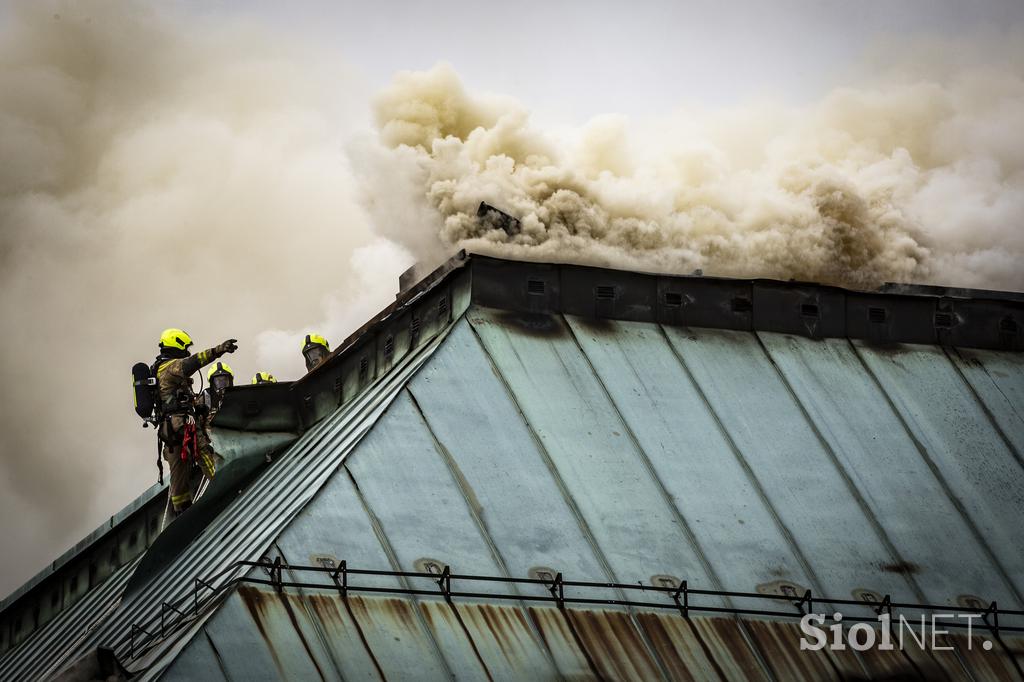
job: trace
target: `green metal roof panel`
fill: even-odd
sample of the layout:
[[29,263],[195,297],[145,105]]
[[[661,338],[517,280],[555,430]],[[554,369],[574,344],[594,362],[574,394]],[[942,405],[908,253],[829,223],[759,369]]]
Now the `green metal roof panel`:
[[[814,340],[780,333],[665,327],[654,323],[528,314],[472,307],[316,496],[275,541],[277,552],[289,563],[310,563],[318,555],[347,560],[350,567],[419,572],[430,558],[458,573],[524,578],[538,567],[597,582],[650,583],[657,573],[689,580],[691,587],[770,594],[732,606],[775,608],[782,584],[851,599],[865,590],[897,599],[954,605],[965,594],[1020,606],[1017,582],[1022,570],[1011,561],[1014,544],[995,551],[1000,532],[1006,542],[1024,525],[1024,510],[988,499],[966,506],[957,492],[964,474],[948,471],[1003,456],[1007,465],[999,473],[1004,491],[1024,482],[1024,472],[1001,433],[1022,425],[1011,408],[995,421],[998,398],[1014,390],[1021,370],[1021,356],[995,353],[958,370],[957,357],[931,347],[876,348],[842,339]],[[487,597],[511,591],[528,599],[545,593],[541,586],[486,583],[471,601],[445,603],[433,579],[386,576],[360,577],[360,584],[424,591],[424,594],[385,600],[348,598],[363,611],[342,614],[322,643],[339,667],[358,654],[363,662],[338,672],[344,678],[372,673],[369,661],[400,655],[385,636],[372,643],[365,626],[399,611],[403,624],[382,627],[411,632],[429,647],[418,677],[672,676],[701,666],[738,666],[744,677],[766,674],[807,679],[839,669],[846,674],[865,675],[961,664],[880,652],[791,659],[784,652],[799,636],[792,624],[695,619],[686,632],[668,616],[621,606],[600,611],[571,610],[553,620],[547,610]],[[987,449],[952,461],[930,452],[930,440],[946,438],[957,424]],[[337,601],[336,592],[308,589],[258,599],[285,602],[298,619],[324,619],[310,599]],[[927,438],[915,432],[904,409],[922,410],[948,430]],[[512,631],[494,625],[494,611],[519,624],[514,630],[518,649],[511,660]],[[321,662],[319,650],[304,654],[287,635],[267,639]],[[603,652],[588,638],[608,627],[607,641],[621,648]],[[980,403],[965,380],[990,381]],[[309,663],[282,664],[285,676],[299,676]],[[287,625],[286,610],[264,617]]]
[[[849,293],[806,285],[678,278],[482,259],[478,265],[411,294],[421,307],[391,307],[329,362],[289,389],[299,424],[313,426],[165,568],[123,601],[113,587],[89,615],[95,630],[64,619],[0,660],[0,678],[32,679],[58,670],[62,661],[103,643],[146,678],[183,676],[214,659],[224,677],[482,677],[677,677],[710,667],[739,677],[812,678],[820,673],[872,676],[884,671],[965,665],[982,680],[987,662],[964,650],[948,660],[849,652],[794,659],[794,623],[674,617],[658,608],[676,608],[664,590],[682,578],[694,587],[760,595],[702,595],[701,605],[795,610],[782,596],[810,587],[816,597],[851,598],[865,590],[899,600],[954,604],[967,595],[1021,609],[1024,467],[1021,463],[1024,354],[890,343],[896,336],[949,338],[943,328],[918,329],[943,303],[912,296],[900,303],[915,313],[888,330],[870,331],[887,345],[827,337],[865,321],[849,317]],[[271,580],[274,571],[231,563],[261,557],[284,560],[281,592],[243,584],[161,636],[157,625],[163,602],[191,598],[194,578]],[[552,608],[547,585],[505,582],[544,571],[592,583],[571,589],[574,597],[651,603]],[[303,566],[335,566],[343,559],[362,585],[404,595],[341,598],[321,580],[312,588]],[[474,584],[472,598],[444,599],[445,578],[394,574],[433,568],[490,578]],[[746,331],[685,327],[677,323],[699,318],[731,325],[744,315]],[[133,623],[149,628],[135,657],[128,636]],[[999,309],[1013,320],[1020,302],[1008,298]],[[893,303],[882,294],[864,294],[866,306]],[[414,326],[438,338],[415,342]],[[993,346],[1017,347],[1018,339],[1000,339]]]
[[[763,334],[764,345],[828,447],[878,533],[898,556],[897,564],[878,566],[884,574],[900,569],[912,587],[915,598],[930,603],[941,603],[959,595],[968,583],[980,594],[1009,603],[1021,603],[1019,586],[1011,580],[969,518],[962,516],[945,488],[941,471],[933,471],[928,456],[909,434],[881,387],[864,365],[856,348],[847,342],[836,340],[817,342],[795,337]],[[979,557],[978,561],[963,561],[964,554]],[[949,546],[957,547],[957,552],[939,551]]]

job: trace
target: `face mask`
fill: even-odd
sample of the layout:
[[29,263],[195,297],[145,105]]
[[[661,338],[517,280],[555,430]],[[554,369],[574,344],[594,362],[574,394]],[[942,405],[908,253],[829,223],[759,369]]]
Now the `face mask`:
[[230,375],[223,374],[212,377],[210,381],[212,389],[216,391],[222,391],[233,385],[233,379]]
[[307,370],[311,369],[319,364],[327,357],[328,353],[326,349],[319,345],[316,345],[305,351],[304,352]]

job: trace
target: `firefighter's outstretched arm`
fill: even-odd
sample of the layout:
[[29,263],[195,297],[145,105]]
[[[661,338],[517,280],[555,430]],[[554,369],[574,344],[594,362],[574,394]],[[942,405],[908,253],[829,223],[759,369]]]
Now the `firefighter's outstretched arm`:
[[203,351],[187,358],[182,361],[183,373],[185,376],[189,376],[205,366],[213,362],[217,359],[225,354],[234,352],[237,348],[237,339],[230,339],[214,347]]

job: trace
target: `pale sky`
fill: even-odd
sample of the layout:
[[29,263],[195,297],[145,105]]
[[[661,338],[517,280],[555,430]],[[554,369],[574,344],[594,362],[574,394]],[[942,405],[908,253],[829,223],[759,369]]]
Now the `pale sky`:
[[344,3],[316,0],[282,3],[275,0],[231,1],[181,0],[182,6],[211,15],[250,16],[337,48],[376,91],[399,69],[427,69],[440,60],[451,62],[470,89],[507,93],[524,102],[546,124],[577,124],[593,116],[611,112],[635,116],[660,115],[683,103],[725,107],[757,97],[810,98],[829,88],[876,41],[920,35],[948,35],[1024,21],[1024,3],[1019,0],[910,0],[851,2],[847,0],[639,1],[553,2],[549,0],[523,0],[512,3],[468,2],[464,0],[434,0],[427,2],[384,0],[367,3]]

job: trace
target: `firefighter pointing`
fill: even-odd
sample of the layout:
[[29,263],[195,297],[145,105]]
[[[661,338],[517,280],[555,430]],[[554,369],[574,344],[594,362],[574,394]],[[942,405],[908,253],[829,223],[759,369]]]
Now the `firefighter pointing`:
[[167,329],[162,333],[159,344],[160,353],[151,369],[151,384],[155,383],[155,415],[152,420],[158,429],[158,435],[163,445],[163,456],[170,468],[169,495],[175,514],[180,514],[193,503],[193,492],[190,488],[190,474],[194,463],[208,479],[212,479],[216,469],[216,456],[205,428],[197,427],[196,396],[193,391],[191,375],[227,353],[237,350],[236,340],[232,339],[192,356],[189,349],[193,342],[188,334],[179,329]]

